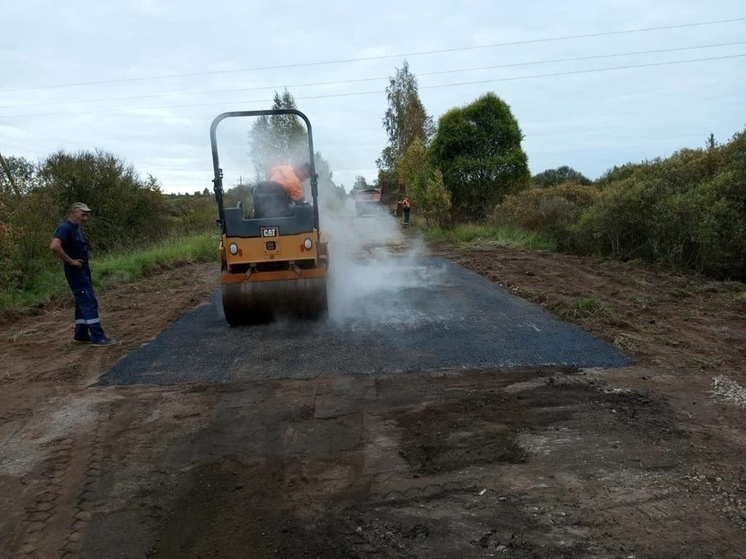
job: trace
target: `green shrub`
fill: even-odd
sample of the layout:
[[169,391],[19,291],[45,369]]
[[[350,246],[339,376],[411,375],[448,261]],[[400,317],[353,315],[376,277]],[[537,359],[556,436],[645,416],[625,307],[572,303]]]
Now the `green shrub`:
[[[746,279],[746,163],[746,132],[740,132],[726,145],[718,146],[713,144],[706,150],[680,150],[667,159],[621,168],[610,174],[596,202],[581,214],[575,227],[578,251],[624,259],[641,258],[680,268],[692,269],[722,279]],[[612,180],[616,176],[626,176],[619,180]]]
[[655,221],[657,203],[663,196],[665,184],[660,181],[648,180],[637,180],[630,178],[612,184],[602,191],[594,204],[582,212],[574,229],[576,234],[577,248],[580,252],[605,256],[623,260],[636,259],[652,259],[654,252],[651,224]]
[[574,183],[565,183],[557,186],[546,188],[533,188],[507,197],[496,209],[492,217],[496,224],[504,224],[522,228],[548,235],[555,240],[560,251],[570,249],[576,245],[574,226],[583,210],[591,206],[600,194],[596,187]]
[[715,179],[696,188],[691,195],[692,204],[697,210],[697,218],[691,234],[696,247],[696,256],[692,263],[696,270],[716,278],[746,279],[746,180],[738,178],[736,170],[717,175]]
[[0,172],[0,292],[33,289],[47,269],[59,267],[59,261],[47,250],[56,226],[67,218],[69,205],[80,200],[94,209],[84,233],[94,260],[112,251],[125,251],[150,246],[172,236],[188,235],[205,231],[215,231],[216,206],[213,196],[208,193],[192,196],[170,198],[161,193],[156,179],[150,176],[142,180],[132,168],[111,154],[98,150],[96,153],[82,152],[73,155],[60,152],[53,154],[37,165],[15,161],[12,170],[20,169],[13,183],[22,186],[13,188],[5,175]]

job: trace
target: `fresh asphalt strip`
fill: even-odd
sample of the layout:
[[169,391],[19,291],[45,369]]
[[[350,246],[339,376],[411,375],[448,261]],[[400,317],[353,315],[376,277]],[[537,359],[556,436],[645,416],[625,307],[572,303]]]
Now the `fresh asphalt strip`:
[[559,320],[541,306],[527,301],[471,271],[442,258],[425,258],[414,261],[403,259],[392,274],[375,283],[354,285],[330,282],[330,316],[314,322],[287,318],[261,325],[230,327],[223,318],[220,293],[214,293],[205,304],[183,315],[155,339],[128,354],[100,377],[99,385],[205,383],[227,383],[261,379],[304,378],[337,375],[361,375],[436,370],[562,366],[581,368],[614,368],[631,364],[625,355],[576,326]]

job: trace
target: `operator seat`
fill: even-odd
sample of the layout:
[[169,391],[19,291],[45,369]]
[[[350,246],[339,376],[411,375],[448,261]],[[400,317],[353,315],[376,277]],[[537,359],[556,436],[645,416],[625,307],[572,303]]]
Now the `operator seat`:
[[273,181],[264,181],[258,183],[253,190],[254,218],[281,217],[289,217],[293,215],[291,207],[291,199],[281,184]]

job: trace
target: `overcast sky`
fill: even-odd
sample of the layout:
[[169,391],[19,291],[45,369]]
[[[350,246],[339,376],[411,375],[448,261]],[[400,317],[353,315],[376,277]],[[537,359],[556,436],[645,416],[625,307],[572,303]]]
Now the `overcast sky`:
[[435,122],[446,110],[467,104],[492,91],[509,105],[525,136],[523,144],[532,174],[567,164],[593,180],[615,165],[670,155],[681,147],[702,148],[711,132],[722,143],[746,127],[746,2],[742,0],[567,0],[526,0],[522,2],[495,0],[260,1],[132,0],[5,0],[0,15],[0,153],[38,161],[56,151],[105,150],[158,179],[164,192],[193,192],[213,187],[208,126],[220,112],[271,108],[273,93],[287,87],[313,125],[315,147],[330,163],[336,182],[350,189],[356,175],[376,180],[376,161],[388,140],[381,123],[387,104],[385,89],[388,80],[406,59],[419,84],[420,97]]

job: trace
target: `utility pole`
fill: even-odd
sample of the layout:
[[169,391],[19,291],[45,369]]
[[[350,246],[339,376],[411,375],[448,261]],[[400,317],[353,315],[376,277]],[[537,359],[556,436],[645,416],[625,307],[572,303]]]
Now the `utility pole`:
[[6,161],[0,152],[0,164],[12,188],[15,195],[20,197],[20,192],[17,186],[14,181],[8,165]]

